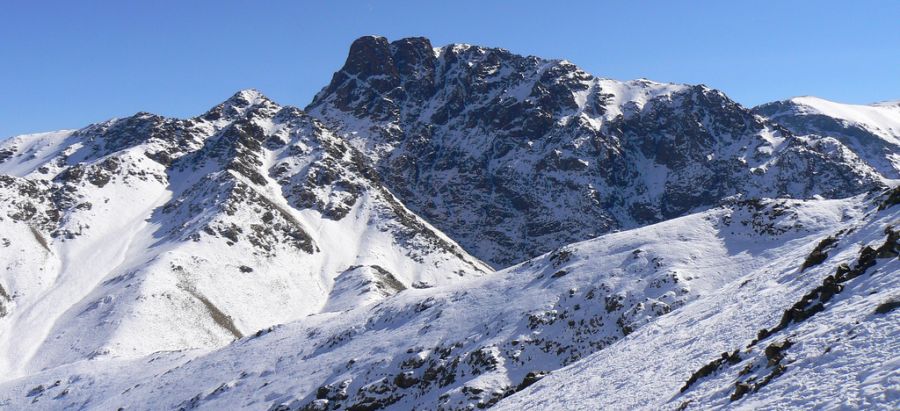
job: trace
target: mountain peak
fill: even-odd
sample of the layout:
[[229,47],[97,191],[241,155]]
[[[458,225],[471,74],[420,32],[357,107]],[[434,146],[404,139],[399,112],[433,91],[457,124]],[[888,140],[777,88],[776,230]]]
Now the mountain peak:
[[269,103],[274,103],[274,102],[257,89],[250,88],[239,90],[222,104],[228,104],[235,107],[246,107]]
[[[363,37],[354,43],[346,64],[307,108],[308,112],[364,150],[385,175],[384,181],[412,210],[430,218],[479,257],[498,267],[515,263],[565,244],[594,237],[599,233],[667,219],[716,203],[719,198],[750,190],[776,196],[806,197],[822,193],[855,193],[859,186],[873,182],[869,175],[841,162],[830,162],[816,167],[822,171],[801,188],[789,181],[795,174],[779,164],[818,162],[824,154],[799,146],[774,152],[782,140],[781,131],[707,85],[674,85],[641,80],[626,82],[598,78],[567,61],[520,55],[498,48],[454,44],[442,47],[436,52],[426,38],[408,38],[391,42],[381,37]],[[649,173],[633,159],[646,158],[665,173]],[[715,176],[701,190],[685,182]],[[446,217],[463,215],[472,218],[463,225]],[[466,164],[491,164],[483,169],[473,170]],[[559,185],[559,180],[572,182],[568,189]],[[542,207],[558,211],[551,217]],[[725,170],[731,170],[728,178],[720,178]],[[825,175],[835,175],[825,186]]]
[[235,93],[229,98],[216,106],[203,115],[202,118],[213,121],[225,118],[233,118],[242,115],[251,109],[265,106],[276,107],[279,105],[255,89],[244,89]]
[[345,64],[339,73],[360,79],[368,79],[372,77],[383,76],[391,82],[399,76],[409,72],[421,63],[435,59],[435,51],[430,41],[424,37],[409,37],[390,42],[385,37],[377,36],[363,36],[354,41],[351,45]]
[[351,75],[355,75],[361,78],[366,78],[370,76],[392,73],[393,69],[392,58],[389,44],[386,38],[377,36],[364,36],[354,41],[351,45],[347,59],[341,71]]

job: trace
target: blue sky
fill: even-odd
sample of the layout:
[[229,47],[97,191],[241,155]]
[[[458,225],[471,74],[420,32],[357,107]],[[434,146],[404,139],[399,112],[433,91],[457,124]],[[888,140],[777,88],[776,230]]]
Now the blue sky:
[[12,0],[0,4],[0,138],[21,133],[80,127],[109,118],[126,116],[142,110],[180,118],[199,114],[242,88],[257,88],[280,103],[304,107],[343,63],[350,43],[360,35],[377,34],[393,39],[409,36],[428,36],[434,44],[467,43],[504,47],[518,53],[567,59],[598,76],[623,79],[644,77],[660,81],[703,83],[722,90],[737,101],[748,106],[798,95],[814,95],[842,102],[863,103],[900,98],[900,1],[575,1],[319,1],[68,1]]

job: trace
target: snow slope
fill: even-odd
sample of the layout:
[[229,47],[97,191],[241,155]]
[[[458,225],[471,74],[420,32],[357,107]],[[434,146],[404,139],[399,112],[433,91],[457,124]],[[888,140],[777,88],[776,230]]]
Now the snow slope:
[[[761,268],[735,278],[713,294],[701,298],[674,315],[664,317],[606,349],[533,385],[530,389],[506,399],[498,409],[698,409],[721,408],[754,409],[896,409],[900,403],[898,311],[890,311],[900,300],[900,268],[897,224],[900,220],[897,203],[899,192],[895,189],[885,211],[872,206],[856,209],[867,216],[862,220],[845,219],[832,225],[833,244],[818,242],[815,246],[826,253],[811,267],[803,270],[804,255],[797,253],[766,261]],[[850,271],[859,277],[833,281]],[[692,376],[697,376],[697,383],[687,384]]]
[[[0,385],[0,402],[11,407],[104,409],[152,404],[160,409],[182,408],[329,409],[458,409],[489,406],[534,409],[674,407],[689,399],[688,406],[723,404],[724,388],[704,389],[733,386],[730,375],[719,380],[703,379],[680,397],[678,390],[694,371],[724,351],[744,348],[761,328],[773,326],[786,308],[819,284],[843,261],[853,266],[863,245],[884,248],[886,228],[900,217],[896,190],[891,197],[870,195],[841,200],[785,200],[737,201],[708,211],[571,245],[490,276],[426,289],[408,289],[372,306],[316,315],[249,336],[218,350],[158,353],[138,360],[98,359],[75,362]],[[872,313],[876,305],[898,295],[896,237],[891,251],[879,256],[864,276],[849,281],[843,292],[807,321],[772,333],[740,358],[762,374],[767,370],[759,350],[791,334],[799,347],[808,340],[804,332],[828,334],[828,327],[848,326],[853,320],[876,321],[852,343],[868,347],[897,335],[896,321]],[[897,354],[890,345],[860,353],[873,359],[841,361],[852,370],[872,370],[861,380],[869,405],[889,407],[896,387],[889,366]],[[786,374],[762,389],[777,390],[773,396],[749,395],[747,405],[755,397],[772,405],[807,404],[790,384],[803,383],[793,376],[813,374],[821,361],[804,362],[789,350]],[[816,248],[828,253],[825,259],[800,270]],[[849,300],[861,308],[849,317],[836,309]],[[829,236],[837,239],[836,245],[821,249],[820,242]],[[735,364],[718,376],[741,369]]]
[[798,106],[800,114],[809,115],[822,115],[842,120],[866,129],[887,142],[896,145],[900,144],[900,102],[888,102],[869,105],[862,105],[842,104],[815,97],[805,96],[788,100]]
[[887,102],[868,105],[855,105],[838,103],[814,97],[798,97],[793,99],[765,104],[755,108],[754,111],[786,127],[796,134],[801,135],[810,134],[825,137],[833,137],[851,149],[862,159],[887,178],[896,179],[900,178],[900,102]]
[[[6,155],[0,169],[0,219],[0,375],[7,379],[86,358],[143,356],[156,351],[220,347],[240,336],[326,310],[366,305],[389,296],[376,290],[331,288],[350,271],[372,268],[356,279],[363,287],[390,278],[395,289],[441,284],[492,271],[404,207],[380,183],[357,152],[298,109],[279,106],[253,90],[244,91],[200,117],[183,121],[144,114],[90,126],[82,130],[15,137],[1,144]],[[330,305],[336,298],[343,302],[335,308]]]

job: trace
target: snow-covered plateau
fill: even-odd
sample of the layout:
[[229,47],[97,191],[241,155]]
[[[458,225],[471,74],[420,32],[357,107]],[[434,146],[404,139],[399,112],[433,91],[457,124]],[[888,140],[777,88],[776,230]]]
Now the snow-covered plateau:
[[353,42],[347,61],[306,109],[280,105],[254,90],[244,90],[196,118],[176,119],[141,113],[72,130],[17,136],[0,141],[0,409],[259,409],[263,410],[676,409],[900,409],[900,104],[847,105],[807,96],[746,108],[707,86],[596,78],[567,61],[517,55],[502,49],[459,44],[435,48],[424,37],[390,41],[369,35]]

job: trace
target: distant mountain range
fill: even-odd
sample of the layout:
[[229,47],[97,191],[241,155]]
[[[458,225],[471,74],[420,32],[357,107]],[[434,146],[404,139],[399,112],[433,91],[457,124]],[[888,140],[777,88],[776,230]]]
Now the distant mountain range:
[[900,408],[898,307],[900,303],[900,207],[900,101],[861,106],[803,97],[746,108],[707,86],[599,79],[566,61],[516,55],[506,50],[459,44],[434,48],[426,38],[388,39],[368,35],[353,42],[346,63],[305,109],[279,105],[254,90],[244,90],[198,117],[174,120],[143,112],[74,130],[18,136],[0,142],[0,409],[211,409],[328,410],[517,408],[522,409],[703,409],[711,407],[811,408],[839,404],[852,408]]

